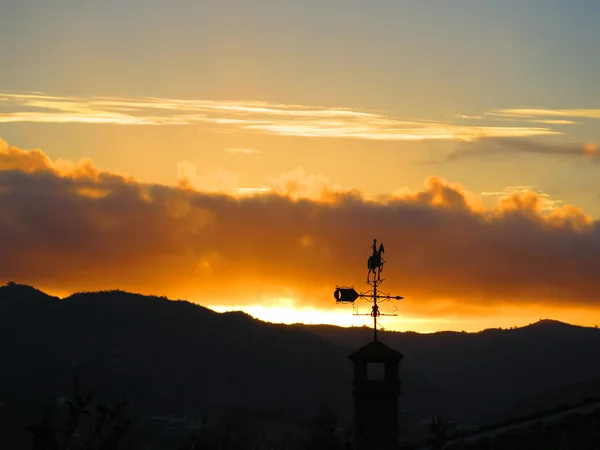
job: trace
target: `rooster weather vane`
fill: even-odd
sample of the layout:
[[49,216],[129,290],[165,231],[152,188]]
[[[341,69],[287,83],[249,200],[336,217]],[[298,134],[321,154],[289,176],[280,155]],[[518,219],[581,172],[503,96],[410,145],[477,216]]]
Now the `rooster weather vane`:
[[365,299],[373,303],[372,309],[370,314],[358,314],[357,309],[354,309],[354,315],[370,315],[373,319],[373,340],[378,340],[377,318],[382,315],[387,316],[396,316],[395,309],[393,314],[381,314],[379,310],[378,301],[387,301],[392,299],[399,300],[404,298],[400,296],[393,296],[378,290],[379,286],[385,280],[380,277],[385,263],[382,255],[385,251],[383,241],[377,249],[377,239],[374,239],[372,246],[373,253],[368,259],[367,265],[368,271],[366,283],[372,288],[367,291],[359,293],[353,287],[343,287],[337,286],[334,295],[337,303],[351,303],[354,307],[354,302],[358,299]]

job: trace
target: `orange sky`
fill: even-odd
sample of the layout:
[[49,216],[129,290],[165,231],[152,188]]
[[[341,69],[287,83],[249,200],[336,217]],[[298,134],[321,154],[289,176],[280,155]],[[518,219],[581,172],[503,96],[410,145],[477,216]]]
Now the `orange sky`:
[[[366,263],[373,237],[383,241],[386,247],[383,291],[406,297],[396,304],[383,304],[384,312],[392,312],[397,305],[398,316],[381,319],[388,329],[427,331],[443,329],[476,330],[487,327],[523,325],[546,317],[587,325],[600,323],[600,225],[579,208],[556,202],[525,187],[514,187],[497,194],[498,201],[490,207],[489,197],[432,175],[419,190],[406,189],[388,196],[372,196],[331,183],[326,177],[307,174],[300,169],[273,177],[258,191],[209,192],[195,184],[196,167],[190,162],[179,165],[180,186],[148,183],[96,168],[91,160],[71,161],[50,159],[42,150],[22,150],[0,141],[0,235],[1,239],[0,282],[15,281],[64,295],[79,290],[120,289],[187,299],[221,310],[240,307],[265,320],[292,322],[300,321],[362,325],[371,323],[369,317],[352,317],[352,307],[338,308],[332,296],[336,285],[353,285],[365,291]],[[357,302],[360,312],[367,313],[369,304]]]
[[600,1],[550,2],[546,0],[358,1],[137,0],[84,2],[23,0],[1,3],[0,26],[0,282],[14,280],[65,295],[77,290],[117,288],[189,299],[219,309],[242,308],[268,320],[367,324],[368,318],[353,316],[350,306],[337,310],[332,295],[336,285],[354,285],[362,291],[373,237],[386,243],[385,290],[406,297],[396,305],[399,316],[382,318],[385,327],[426,331],[521,325],[546,317],[590,325],[599,322],[600,252],[600,93],[596,76],[600,71]]

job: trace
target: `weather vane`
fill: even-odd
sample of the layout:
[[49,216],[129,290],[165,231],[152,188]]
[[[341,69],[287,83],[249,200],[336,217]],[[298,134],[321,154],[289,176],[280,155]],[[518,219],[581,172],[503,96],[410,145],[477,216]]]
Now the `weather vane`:
[[383,241],[377,249],[377,239],[374,239],[372,246],[373,253],[368,259],[367,267],[368,266],[367,283],[372,289],[359,293],[352,287],[344,287],[336,286],[334,297],[337,303],[351,303],[354,307],[354,302],[359,298],[368,300],[373,303],[372,309],[370,314],[359,314],[355,308],[354,315],[370,315],[374,319],[373,334],[374,341],[378,339],[377,318],[382,315],[396,316],[396,313],[390,314],[381,314],[379,310],[378,301],[387,301],[393,299],[400,300],[404,298],[400,296],[393,296],[378,290],[379,285],[385,280],[381,278],[381,274],[385,261],[382,256],[385,251]]

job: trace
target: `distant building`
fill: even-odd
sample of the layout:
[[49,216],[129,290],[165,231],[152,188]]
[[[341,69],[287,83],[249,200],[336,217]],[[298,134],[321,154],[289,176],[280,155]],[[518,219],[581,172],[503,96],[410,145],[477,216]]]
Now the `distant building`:
[[399,365],[403,355],[379,341],[375,340],[352,353],[349,357],[354,366],[353,390],[355,414],[354,418],[355,436],[355,450],[398,450],[398,401],[400,392]]

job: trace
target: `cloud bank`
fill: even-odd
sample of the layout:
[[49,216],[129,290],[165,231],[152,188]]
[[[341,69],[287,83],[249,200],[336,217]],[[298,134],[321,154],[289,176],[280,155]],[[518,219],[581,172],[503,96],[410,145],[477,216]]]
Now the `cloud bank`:
[[[371,201],[355,191],[335,190],[325,179],[297,171],[272,179],[272,190],[261,195],[234,196],[203,191],[184,185],[177,187],[148,184],[121,175],[97,170],[90,161],[68,162],[51,160],[41,150],[25,151],[0,142],[0,283],[11,280],[62,290],[119,288],[195,299],[208,304],[253,304],[264,294],[294,297],[308,306],[334,307],[332,293],[336,284],[361,286],[366,274],[366,262],[373,237],[386,242],[386,289],[407,297],[401,308],[408,313],[439,314],[481,308],[496,304],[600,305],[600,225],[575,206],[556,206],[548,211],[544,196],[521,188],[506,193],[492,209],[481,206],[460,186],[432,176],[421,191],[403,192],[380,201]],[[301,193],[310,190],[312,201]]]

